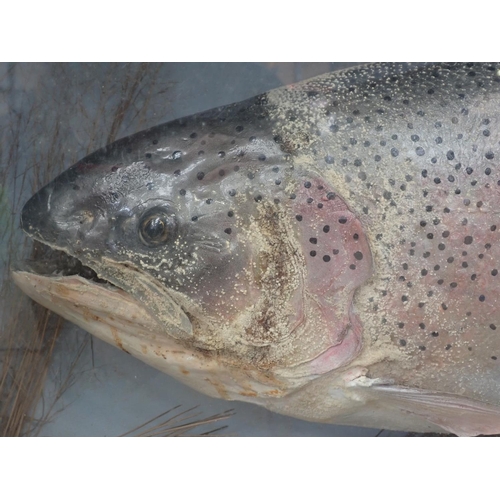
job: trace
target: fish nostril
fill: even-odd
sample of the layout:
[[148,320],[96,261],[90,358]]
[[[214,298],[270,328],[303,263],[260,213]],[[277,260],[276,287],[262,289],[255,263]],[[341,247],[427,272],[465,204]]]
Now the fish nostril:
[[68,217],[67,219],[69,222],[72,218],[73,221],[81,226],[85,225],[86,228],[90,228],[93,227],[95,220],[95,215],[92,211],[88,210],[81,210],[74,213],[72,217]]

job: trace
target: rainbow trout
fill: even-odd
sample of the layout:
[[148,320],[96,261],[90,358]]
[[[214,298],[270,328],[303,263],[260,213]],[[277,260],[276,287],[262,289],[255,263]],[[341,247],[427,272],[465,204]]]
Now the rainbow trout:
[[500,64],[374,64],[321,76],[240,102],[160,125],[120,140],[84,158],[33,196],[22,210],[22,229],[45,249],[43,257],[12,273],[16,282],[30,297],[95,335],[206,394],[256,403],[276,412],[311,421],[417,431],[447,431],[462,435],[500,433],[500,167]]

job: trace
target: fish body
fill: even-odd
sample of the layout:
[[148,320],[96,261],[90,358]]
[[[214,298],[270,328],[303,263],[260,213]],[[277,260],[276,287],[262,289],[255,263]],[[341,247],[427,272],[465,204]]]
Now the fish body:
[[324,75],[238,103],[163,124],[115,142],[75,164],[29,200],[22,212],[22,228],[45,247],[53,268],[40,261],[14,273],[15,282],[34,299],[96,335],[208,395],[253,402],[280,413],[314,421],[420,431],[447,431],[467,435],[500,433],[500,275],[500,203],[500,64],[375,64]]

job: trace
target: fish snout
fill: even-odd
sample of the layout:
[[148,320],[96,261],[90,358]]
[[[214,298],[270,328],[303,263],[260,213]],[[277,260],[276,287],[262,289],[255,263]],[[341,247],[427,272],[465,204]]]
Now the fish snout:
[[27,201],[22,210],[21,217],[21,228],[31,236],[41,236],[42,234],[46,235],[49,231],[47,231],[49,224],[51,206],[51,202],[54,190],[53,186],[49,184],[37,192]]
[[59,244],[74,238],[80,225],[74,215],[78,200],[78,191],[74,189],[72,183],[63,182],[61,179],[57,178],[34,194],[26,203],[23,208],[21,214],[21,228],[29,235],[44,242],[51,244]]

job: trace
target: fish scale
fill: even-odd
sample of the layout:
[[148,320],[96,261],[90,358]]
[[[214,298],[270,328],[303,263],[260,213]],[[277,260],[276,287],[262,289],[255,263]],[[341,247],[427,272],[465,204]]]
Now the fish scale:
[[[244,101],[158,126],[113,143],[77,163],[34,196],[23,209],[22,226],[27,233],[44,244],[75,257],[99,276],[101,283],[89,282],[82,277],[44,275],[31,269],[14,273],[15,281],[34,298],[102,338],[209,395],[253,402],[278,412],[309,420],[410,430],[445,430],[465,435],[500,432],[500,309],[497,304],[500,263],[498,204],[500,197],[499,64],[376,64],[325,75]],[[117,319],[108,309],[119,301],[129,300],[134,319],[121,308]],[[86,308],[95,312],[94,321],[81,314],[75,301],[86,301]]]

